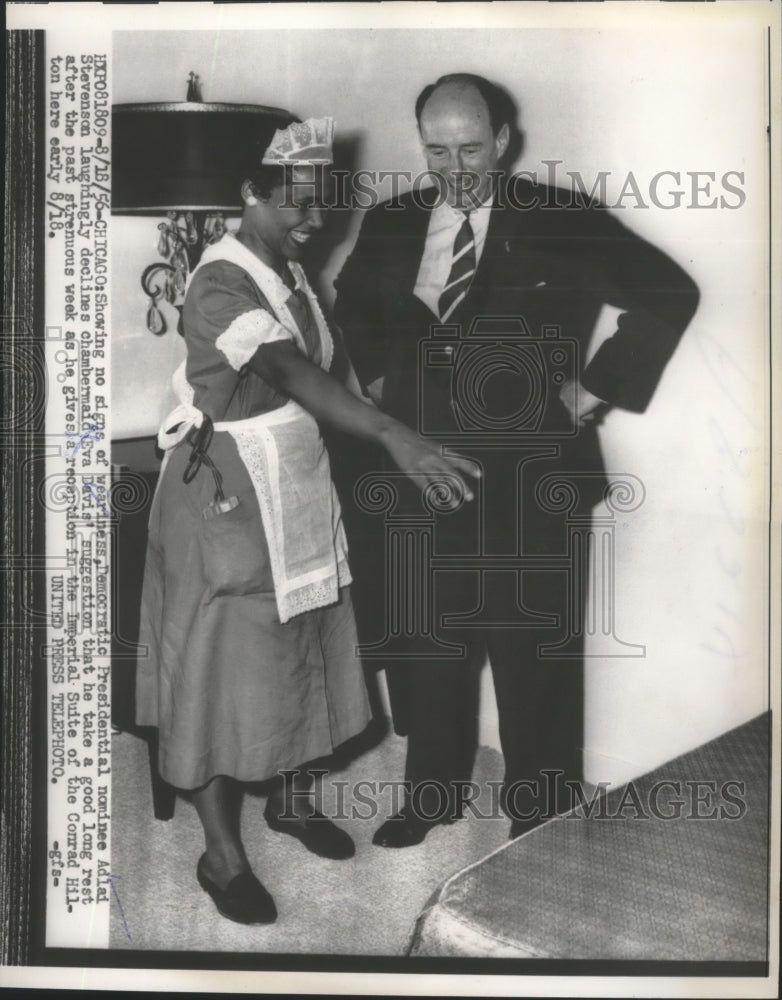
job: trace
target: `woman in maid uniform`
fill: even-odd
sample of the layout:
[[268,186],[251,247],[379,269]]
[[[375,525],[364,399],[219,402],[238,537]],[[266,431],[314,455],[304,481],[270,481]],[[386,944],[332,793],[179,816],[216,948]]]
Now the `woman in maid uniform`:
[[[307,768],[367,727],[370,713],[357,646],[345,536],[319,423],[381,444],[395,463],[422,485],[456,477],[468,498],[470,462],[442,456],[439,449],[365,400],[298,261],[325,223],[323,187],[332,158],[333,121],[329,118],[292,123],[277,133],[241,186],[243,213],[239,229],[207,247],[189,283],[182,312],[187,358],[172,380],[181,405],[166,419],[158,440],[166,454],[151,514],[142,604],[140,641],[149,651],[138,663],[136,721],[159,729],[159,771],[165,782],[189,792],[204,829],[205,851],[197,862],[197,879],[225,917],[246,924],[275,921],[275,903],[252,869],[263,853],[242,841],[240,826],[241,783],[269,780],[283,771],[298,771],[292,782],[277,782],[264,807],[266,823],[321,856],[341,861],[355,854],[352,838],[311,806],[313,779]],[[337,368],[349,374],[344,382],[329,373]]]

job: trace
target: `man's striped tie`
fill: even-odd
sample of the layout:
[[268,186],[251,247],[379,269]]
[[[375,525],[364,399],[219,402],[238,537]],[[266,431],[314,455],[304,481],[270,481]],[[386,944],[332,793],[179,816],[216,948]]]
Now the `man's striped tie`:
[[474,235],[469,219],[470,212],[464,212],[465,219],[456,236],[454,243],[452,264],[448,280],[439,299],[439,310],[441,321],[446,322],[451,315],[465,297],[476,270],[476,257]]

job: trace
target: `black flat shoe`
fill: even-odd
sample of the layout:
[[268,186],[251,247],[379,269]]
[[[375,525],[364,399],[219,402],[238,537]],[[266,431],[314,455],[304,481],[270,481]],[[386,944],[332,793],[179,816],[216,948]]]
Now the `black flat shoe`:
[[423,842],[429,831],[439,824],[435,821],[427,820],[414,816],[404,810],[388,818],[376,831],[373,837],[372,844],[387,848],[403,848],[417,845]]
[[267,824],[274,831],[288,834],[296,838],[310,851],[318,856],[334,860],[344,860],[355,856],[355,845],[351,837],[322,814],[315,810],[305,819],[288,819],[277,816],[268,801],[264,813]]
[[439,825],[450,825],[464,818],[463,810],[458,813],[452,810],[435,818],[428,818],[417,815],[408,802],[398,813],[393,815],[382,824],[374,834],[372,842],[377,846],[392,848],[402,848],[417,845],[423,841],[431,829]]
[[202,855],[197,864],[197,879],[202,888],[209,894],[220,914],[235,922],[245,924],[262,924],[275,922],[277,916],[277,911],[272,897],[256,877],[249,869],[235,876],[224,890],[219,888],[206,874],[203,866],[205,855]]

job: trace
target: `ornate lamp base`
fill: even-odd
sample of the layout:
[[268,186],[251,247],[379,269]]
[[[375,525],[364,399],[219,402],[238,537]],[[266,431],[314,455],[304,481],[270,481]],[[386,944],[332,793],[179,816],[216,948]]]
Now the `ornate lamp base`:
[[195,269],[205,248],[220,239],[226,231],[224,213],[197,210],[179,212],[169,211],[165,222],[159,223],[158,253],[165,260],[148,265],[141,275],[141,284],[144,292],[149,298],[146,320],[147,330],[156,335],[161,335],[167,331],[166,321],[157,304],[163,299],[179,310],[178,332],[182,335],[182,307],[188,276]]

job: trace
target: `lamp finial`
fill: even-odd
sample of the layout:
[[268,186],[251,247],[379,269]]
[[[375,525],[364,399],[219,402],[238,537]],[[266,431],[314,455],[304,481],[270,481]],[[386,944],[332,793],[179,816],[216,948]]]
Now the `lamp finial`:
[[203,96],[202,98],[200,79],[199,75],[192,71],[191,71],[189,75],[186,102],[203,102]]

